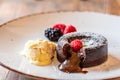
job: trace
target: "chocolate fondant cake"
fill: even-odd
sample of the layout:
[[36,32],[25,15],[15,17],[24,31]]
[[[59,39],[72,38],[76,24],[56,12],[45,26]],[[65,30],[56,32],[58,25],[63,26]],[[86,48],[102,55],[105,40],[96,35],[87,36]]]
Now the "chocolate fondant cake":
[[[73,60],[77,59],[77,61],[80,62],[79,66],[84,68],[85,67],[89,67],[98,65],[106,61],[107,59],[108,48],[107,39],[103,36],[102,35],[89,32],[81,32],[83,33],[77,32],[72,32],[74,33],[69,33],[63,36],[58,40],[57,51],[57,58],[60,63],[63,63],[62,66],[58,67],[60,68],[66,66],[65,64],[67,59],[69,62],[67,66],[68,66],[72,59]],[[70,42],[76,39],[80,39],[83,43],[84,47],[83,46],[82,50],[81,50],[77,52],[73,52],[75,51],[71,50]],[[80,59],[73,57],[71,56],[76,54],[73,53],[82,53],[77,56],[80,56]]]

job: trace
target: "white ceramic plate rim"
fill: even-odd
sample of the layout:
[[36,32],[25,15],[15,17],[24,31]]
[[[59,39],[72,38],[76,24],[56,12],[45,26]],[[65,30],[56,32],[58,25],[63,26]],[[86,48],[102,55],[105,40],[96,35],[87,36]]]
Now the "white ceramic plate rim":
[[[12,68],[6,65],[0,61],[0,65],[10,70],[18,73],[24,75],[35,78],[42,78],[42,77],[29,74],[23,72]],[[18,20],[24,18],[31,16],[33,16],[43,14],[56,13],[56,12],[42,12],[44,13],[39,13],[26,16],[15,19],[7,22],[3,24],[1,24],[1,27],[7,24],[8,23]],[[120,76],[120,74],[117,74],[113,75],[111,76],[110,74],[111,78],[112,78]],[[105,77],[105,79],[110,77],[108,76],[109,77]],[[50,79],[49,77],[48,79]],[[61,12],[61,11],[60,10],[60,12]],[[68,11],[67,10],[67,12],[68,12]],[[58,13],[59,12],[57,12],[57,13]],[[115,70],[115,72],[116,72],[116,71]],[[46,79],[47,79],[47,78],[46,77]],[[102,79],[103,79],[103,78],[102,77]]]

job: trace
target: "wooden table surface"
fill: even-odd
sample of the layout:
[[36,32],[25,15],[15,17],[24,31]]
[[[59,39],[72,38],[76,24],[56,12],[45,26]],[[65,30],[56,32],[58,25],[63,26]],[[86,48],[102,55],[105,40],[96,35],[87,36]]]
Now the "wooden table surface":
[[[77,11],[75,10],[84,11],[91,11],[100,12],[102,13],[115,15],[119,16],[120,14],[120,0],[80,0],[82,1],[78,0],[0,0],[0,24],[4,23],[10,20],[23,16],[36,13],[41,12],[55,11],[62,10],[73,10]],[[35,79],[26,78],[26,77],[13,72],[6,69],[0,66],[0,80],[33,80]],[[111,79],[114,80],[120,80],[120,78],[113,78],[115,79]]]

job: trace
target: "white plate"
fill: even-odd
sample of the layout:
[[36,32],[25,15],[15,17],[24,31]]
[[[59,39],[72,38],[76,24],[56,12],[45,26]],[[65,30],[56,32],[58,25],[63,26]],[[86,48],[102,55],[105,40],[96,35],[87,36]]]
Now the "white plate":
[[[0,29],[0,64],[6,68],[7,68],[14,71],[31,77],[37,78],[44,77],[42,78],[61,79],[103,79],[116,77],[120,76],[120,17],[116,16],[101,14],[97,13],[79,12],[59,12],[55,13],[52,13],[38,14],[14,20],[2,25],[2,26]],[[89,68],[84,69],[89,71],[88,72],[87,74],[76,73],[72,73],[70,74],[62,72],[57,69],[58,64],[60,64],[57,61],[53,62],[54,63],[50,65],[45,67],[37,66],[34,65],[29,63],[28,60],[24,59],[20,54],[24,47],[24,45],[28,40],[45,39],[44,34],[44,29],[48,28],[57,23],[60,23],[71,24],[75,26],[79,32],[93,32],[98,33],[103,35],[108,39],[109,47],[109,57],[107,61],[101,65],[95,67]]]

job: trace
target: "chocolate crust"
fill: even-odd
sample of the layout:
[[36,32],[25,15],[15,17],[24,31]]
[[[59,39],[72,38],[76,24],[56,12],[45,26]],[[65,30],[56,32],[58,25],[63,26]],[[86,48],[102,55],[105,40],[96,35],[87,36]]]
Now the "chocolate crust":
[[69,44],[72,40],[77,39],[79,39],[83,41],[83,43],[86,42],[92,41],[92,43],[87,45],[87,46],[84,47],[86,54],[86,56],[85,61],[81,62],[80,66],[83,67],[89,67],[96,66],[100,64],[101,64],[107,60],[108,52],[108,46],[107,39],[103,36],[102,35],[89,32],[81,32],[83,33],[77,32],[73,32],[75,33],[70,33],[63,36],[58,40],[57,51],[57,58],[60,63],[64,62],[66,59],[70,57],[70,53],[69,55],[70,52],[69,52],[71,48]]

